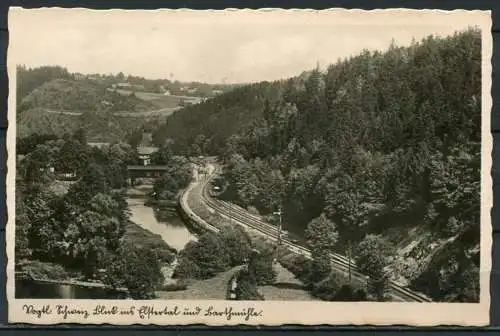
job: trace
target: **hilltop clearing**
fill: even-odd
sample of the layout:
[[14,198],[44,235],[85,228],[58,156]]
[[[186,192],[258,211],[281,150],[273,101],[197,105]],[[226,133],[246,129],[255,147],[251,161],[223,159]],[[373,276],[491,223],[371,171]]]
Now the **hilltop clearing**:
[[142,111],[151,110],[157,108],[154,104],[138,98],[134,94],[127,95],[123,95],[107,90],[100,86],[87,83],[62,79],[54,79],[39,86],[23,98],[18,109],[21,112],[30,108],[41,107],[57,111],[83,112],[92,111],[111,111],[115,112],[124,111]]

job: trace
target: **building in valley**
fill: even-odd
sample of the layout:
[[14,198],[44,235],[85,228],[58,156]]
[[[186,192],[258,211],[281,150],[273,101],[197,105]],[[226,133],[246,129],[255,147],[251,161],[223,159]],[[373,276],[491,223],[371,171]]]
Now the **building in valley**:
[[142,138],[142,139],[139,145],[136,149],[139,157],[140,165],[143,166],[147,166],[151,165],[151,157],[154,153],[158,151],[158,147],[153,146],[152,141],[152,137],[151,133],[144,132]]

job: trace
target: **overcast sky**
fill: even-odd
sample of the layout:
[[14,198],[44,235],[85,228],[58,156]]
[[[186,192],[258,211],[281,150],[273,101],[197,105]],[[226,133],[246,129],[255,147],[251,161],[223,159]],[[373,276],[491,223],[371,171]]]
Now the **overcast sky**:
[[247,11],[243,12],[147,11],[102,11],[51,9],[39,10],[17,10],[9,15],[10,42],[9,51],[15,58],[15,63],[33,67],[43,65],[58,65],[67,67],[70,72],[93,73],[122,73],[154,78],[168,78],[183,81],[196,81],[212,83],[239,83],[286,78],[314,68],[318,61],[322,68],[340,58],[359,53],[363,48],[385,50],[393,38],[398,45],[408,45],[414,37],[418,40],[428,35],[448,35],[472,25],[477,21],[473,15],[459,17],[454,14],[443,15],[387,12],[375,14],[364,12],[353,14],[326,12],[263,12]]

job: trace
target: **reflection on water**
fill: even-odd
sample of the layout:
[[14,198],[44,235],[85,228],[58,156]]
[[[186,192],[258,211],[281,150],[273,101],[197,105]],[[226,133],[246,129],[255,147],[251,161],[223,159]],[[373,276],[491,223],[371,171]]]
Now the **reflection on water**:
[[122,292],[118,292],[113,290],[101,288],[90,288],[81,286],[69,285],[63,285],[40,283],[30,280],[20,280],[16,279],[15,286],[15,294],[16,298],[56,299],[126,299],[126,294]]
[[131,214],[131,221],[139,225],[143,228],[161,236],[164,241],[170,246],[180,251],[189,241],[196,240],[196,238],[185,226],[181,219],[176,215],[170,216],[164,220],[158,221],[154,213],[153,208],[144,205],[145,199],[135,198],[128,198],[127,200]]
[[[196,237],[188,231],[181,219],[174,213],[162,220],[158,221],[152,208],[144,205],[145,198],[127,198],[127,200],[131,214],[131,220],[143,228],[161,236],[166,243],[179,251],[190,241],[196,240]],[[125,293],[103,288],[94,288],[72,285],[63,285],[42,283],[31,280],[23,279],[16,279],[15,286],[15,298],[61,299],[126,299],[127,297]]]

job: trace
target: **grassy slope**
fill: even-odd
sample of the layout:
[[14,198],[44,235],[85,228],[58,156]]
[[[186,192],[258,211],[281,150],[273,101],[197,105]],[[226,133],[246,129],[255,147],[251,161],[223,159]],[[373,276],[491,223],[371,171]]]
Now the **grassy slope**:
[[22,112],[17,118],[17,137],[24,137],[30,134],[35,133],[57,134],[72,133],[82,127],[86,129],[88,133],[88,139],[92,142],[110,142],[124,140],[127,135],[142,125],[149,123],[156,123],[163,122],[167,116],[158,115],[135,117],[107,115],[102,115],[91,113],[86,113],[80,116],[74,115],[47,113],[43,108],[34,108]]
[[263,286],[259,287],[259,292],[264,296],[265,300],[272,301],[304,301],[319,300],[312,296],[309,292],[301,288],[302,282],[295,277],[292,273],[279,264],[274,267],[277,272],[277,278],[275,284]]
[[[135,95],[138,98],[142,100],[147,101],[153,104],[159,108],[174,108],[178,107],[183,98],[177,96],[173,96],[154,93],[142,92],[136,92]],[[127,95],[131,94],[131,91],[125,90],[116,90],[116,92],[122,95]]]
[[166,244],[163,240],[160,235],[155,234],[149,231],[130,221],[126,227],[126,231],[123,238],[125,242],[129,242],[135,245],[140,248],[144,248],[150,250],[160,249],[168,251],[173,252],[173,249]]
[[[99,86],[86,83],[57,79],[46,83],[34,90],[26,96],[18,107],[17,124],[17,137],[23,137],[35,132],[56,134],[71,133],[83,126],[88,132],[89,141],[106,142],[123,140],[127,134],[144,124],[150,122],[158,123],[164,121],[168,114],[158,115],[141,114],[140,117],[118,116],[113,113],[126,111],[136,113],[157,109],[157,106],[150,102],[133,97],[125,97],[115,93],[108,92]],[[116,104],[106,110],[103,101],[110,101]]]
[[134,96],[124,96],[107,90],[102,86],[85,82],[60,79],[56,79],[45,83],[31,92],[23,98],[19,108],[22,110],[34,107],[43,107],[56,110],[80,112],[93,111],[100,109],[108,108],[115,111],[119,111],[123,109],[137,111],[153,109],[156,106],[149,102],[138,98]]

